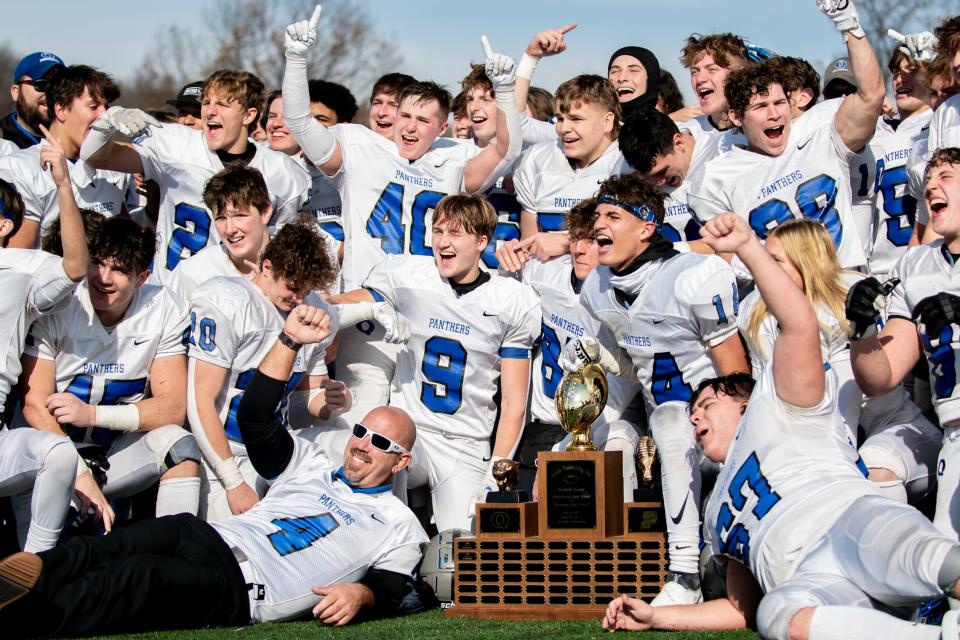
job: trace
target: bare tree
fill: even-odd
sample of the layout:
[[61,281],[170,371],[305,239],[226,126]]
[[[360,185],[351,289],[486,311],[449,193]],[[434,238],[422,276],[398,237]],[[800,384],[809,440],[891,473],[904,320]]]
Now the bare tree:
[[[161,96],[171,97],[182,84],[204,78],[212,71],[219,68],[245,69],[259,76],[268,87],[280,87],[284,67],[283,30],[293,20],[310,18],[316,0],[217,0],[205,12],[202,31],[171,24],[158,32],[156,42],[145,57],[140,75],[126,91],[126,104],[152,107],[162,103]],[[318,29],[318,43],[312,50],[308,61],[310,76],[344,84],[362,99],[375,79],[383,73],[397,68],[402,59],[395,43],[378,32],[369,14],[351,0],[326,0]]]
[[888,29],[893,29],[905,34],[921,31],[932,31],[946,17],[960,13],[960,0],[855,0],[864,29],[868,32],[872,45],[885,74],[887,62],[898,45],[895,41],[886,35]]
[[21,57],[10,47],[8,43],[0,43],[0,116],[7,114],[14,110],[14,104],[11,98],[7,83],[12,78],[15,68]]

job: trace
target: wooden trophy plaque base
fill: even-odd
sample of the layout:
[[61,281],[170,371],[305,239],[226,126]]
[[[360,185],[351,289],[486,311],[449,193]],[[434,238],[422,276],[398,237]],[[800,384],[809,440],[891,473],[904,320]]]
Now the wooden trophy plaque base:
[[454,602],[445,615],[500,619],[600,619],[612,599],[622,594],[650,601],[661,589],[667,574],[667,543],[661,502],[623,503],[622,457],[620,452],[541,452],[538,457],[538,503],[502,504],[477,504],[478,536],[454,540]]

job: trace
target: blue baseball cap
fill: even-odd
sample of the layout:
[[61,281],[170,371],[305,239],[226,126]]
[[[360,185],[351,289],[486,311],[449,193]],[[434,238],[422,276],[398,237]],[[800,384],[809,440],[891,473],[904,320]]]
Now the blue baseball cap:
[[20,78],[26,76],[34,79],[43,77],[49,70],[57,66],[64,67],[65,65],[61,58],[54,54],[49,52],[38,51],[30,54],[21,59],[17,65],[14,72],[13,79],[14,83],[18,82]]

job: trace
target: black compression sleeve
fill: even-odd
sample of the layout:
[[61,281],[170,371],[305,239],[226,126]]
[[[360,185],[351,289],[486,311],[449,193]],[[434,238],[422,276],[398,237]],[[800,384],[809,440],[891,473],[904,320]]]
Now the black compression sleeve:
[[370,569],[360,581],[372,591],[374,596],[374,604],[373,608],[365,612],[365,616],[372,618],[379,618],[392,616],[398,613],[403,594],[407,576],[395,572],[377,569]]
[[280,475],[288,465],[293,455],[293,439],[277,417],[276,412],[282,398],[287,382],[273,379],[257,370],[243,394],[237,413],[238,426],[251,463],[258,474],[267,479],[273,479]]

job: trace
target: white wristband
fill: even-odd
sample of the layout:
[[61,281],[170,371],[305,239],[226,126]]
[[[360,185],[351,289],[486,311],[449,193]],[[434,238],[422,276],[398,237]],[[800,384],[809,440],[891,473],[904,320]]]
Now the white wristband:
[[135,404],[125,404],[112,406],[97,405],[95,408],[95,416],[97,427],[113,430],[129,432],[134,432],[138,430],[140,426],[139,410]]
[[219,460],[213,464],[213,469],[215,474],[220,480],[224,487],[228,491],[236,488],[245,483],[235,458],[232,456],[224,460]]
[[530,80],[540,60],[524,52],[517,67],[516,76]]

